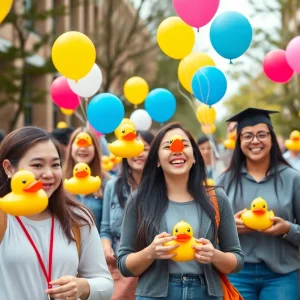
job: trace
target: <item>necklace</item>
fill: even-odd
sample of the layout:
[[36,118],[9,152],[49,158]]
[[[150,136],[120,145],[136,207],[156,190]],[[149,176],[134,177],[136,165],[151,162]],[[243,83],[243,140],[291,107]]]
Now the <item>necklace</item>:
[[180,217],[177,212],[173,206],[174,205],[171,200],[170,202],[169,200],[169,204],[170,203],[173,210],[178,217],[180,219],[184,221],[186,221],[188,215],[190,211],[190,209],[192,205],[191,205],[193,201],[194,200],[190,200],[189,204],[188,205],[187,211],[185,216],[184,219],[180,218]]

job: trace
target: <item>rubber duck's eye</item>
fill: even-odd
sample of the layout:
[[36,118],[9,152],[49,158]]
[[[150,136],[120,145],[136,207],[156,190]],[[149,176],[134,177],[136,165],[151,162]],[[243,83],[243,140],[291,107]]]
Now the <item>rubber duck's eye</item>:
[[190,228],[189,229],[188,227],[187,232],[190,232]]
[[257,205],[253,204],[253,208],[254,207]]
[[78,168],[76,168],[75,171],[78,171]]
[[176,229],[175,232],[178,233],[178,229]]
[[85,169],[88,170],[87,166]]
[[263,209],[264,208],[267,206],[263,205]]
[[125,133],[125,130],[122,130],[122,133]]
[[173,140],[170,140],[170,144],[173,143]]
[[26,184],[26,180],[22,180],[22,183],[25,184]]

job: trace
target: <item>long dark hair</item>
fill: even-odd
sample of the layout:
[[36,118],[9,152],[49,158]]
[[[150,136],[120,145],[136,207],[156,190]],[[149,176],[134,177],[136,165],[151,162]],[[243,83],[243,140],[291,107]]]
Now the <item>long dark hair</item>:
[[[236,208],[238,204],[236,198],[238,187],[240,190],[242,198],[243,196],[243,188],[241,182],[241,170],[244,165],[246,161],[246,157],[241,148],[241,132],[239,132],[237,137],[236,144],[230,164],[226,172],[230,172],[230,176],[228,184],[224,187],[227,194],[228,194],[230,187],[234,187],[234,199],[233,203]],[[282,164],[291,167],[288,163],[283,157],[274,131],[271,125],[267,125],[269,129],[272,143],[272,146],[270,152],[270,164],[268,169],[265,175],[267,177],[271,168],[275,171],[268,176],[275,176],[274,186],[276,194],[277,196],[277,192],[278,168],[280,164]],[[280,176],[278,177],[282,180]]]
[[139,185],[136,196],[136,207],[138,214],[138,230],[136,239],[138,248],[141,249],[145,248],[147,244],[147,236],[149,237],[153,233],[158,231],[161,219],[167,208],[168,202],[167,188],[163,171],[161,167],[157,168],[158,158],[158,152],[162,139],[168,131],[175,129],[181,129],[188,137],[192,146],[195,160],[195,164],[191,167],[187,187],[188,191],[193,198],[202,208],[212,221],[214,230],[214,236],[216,241],[217,232],[217,228],[215,220],[215,211],[213,206],[206,193],[203,183],[206,179],[205,165],[197,144],[189,132],[183,128],[179,123],[171,123],[160,130],[152,143],[144,169],[140,185]]
[[[62,159],[63,151],[60,144],[51,136],[51,134],[37,127],[30,126],[28,127],[24,127],[16,130],[7,135],[2,142],[0,148],[0,198],[11,192],[11,180],[7,178],[7,176],[3,167],[3,161],[7,159],[13,167],[17,168],[20,161],[27,151],[37,144],[42,142],[51,141],[56,148],[60,159]],[[64,191],[62,181],[58,187],[54,192],[49,199],[49,203],[48,207],[51,212],[55,214],[61,224],[63,230],[69,241],[74,240],[71,231],[71,227],[74,225],[80,226],[85,224],[90,225],[93,221],[87,208],[86,208],[78,202],[67,197]]]
[[[130,186],[136,186],[138,185],[135,181],[132,175],[132,172],[127,159],[122,159],[121,173],[116,182],[115,188],[115,192],[117,196],[120,205],[123,209],[125,207],[125,203],[127,199],[127,197],[125,197],[124,192],[125,190],[129,195],[130,193]],[[151,144],[154,138],[154,135],[149,131],[138,131],[137,133],[147,144],[151,146]]]

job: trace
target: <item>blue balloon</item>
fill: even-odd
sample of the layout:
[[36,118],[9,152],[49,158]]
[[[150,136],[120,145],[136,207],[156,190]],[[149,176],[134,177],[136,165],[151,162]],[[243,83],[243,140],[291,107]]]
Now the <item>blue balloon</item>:
[[112,94],[108,93],[103,93],[97,95],[93,97],[88,106],[87,111],[87,116],[88,120],[94,129],[101,133],[106,134],[113,132],[120,124],[124,117],[125,113],[124,107],[122,102],[119,98]]
[[176,110],[176,100],[173,94],[169,91],[165,89],[161,88],[157,88],[157,89],[152,90],[148,95],[145,101],[145,108],[146,110],[154,121],[161,123],[163,123],[169,120],[174,114]]
[[222,99],[226,92],[227,88],[227,81],[224,73],[217,68],[212,66],[208,66],[202,68],[197,71],[193,77],[192,82],[192,89],[194,94],[199,101],[203,103],[208,105],[212,105],[218,102]]
[[223,57],[231,60],[239,57],[244,54],[251,44],[253,32],[251,24],[245,16],[237,12],[233,11],[222,13],[222,14],[215,18],[211,26],[210,31],[210,39],[213,47],[219,55]]

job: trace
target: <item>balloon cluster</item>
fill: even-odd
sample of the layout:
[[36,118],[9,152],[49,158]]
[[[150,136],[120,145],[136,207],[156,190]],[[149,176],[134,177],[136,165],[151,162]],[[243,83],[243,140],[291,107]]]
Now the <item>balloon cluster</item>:
[[[209,106],[213,105],[220,101],[224,96],[227,90],[227,82],[226,77],[222,71],[216,67],[215,63],[211,57],[204,53],[200,52],[192,52],[195,42],[195,34],[192,26],[198,29],[209,23],[215,15],[218,9],[220,2],[219,0],[173,0],[173,5],[178,17],[170,17],[164,20],[159,26],[157,32],[157,41],[159,46],[163,53],[172,58],[181,60],[178,67],[178,75],[179,81],[186,91],[193,94],[199,101]],[[230,60],[230,62],[244,54],[251,44],[253,31],[250,23],[244,15],[234,11],[228,11],[217,16],[213,21],[210,30],[210,37],[211,43],[216,52],[223,57]],[[213,131],[213,125],[209,129],[205,128],[204,131]]]
[[[62,75],[54,80],[51,85],[50,91],[53,101],[60,109],[63,114],[68,115],[72,115],[80,105],[87,120],[85,126],[92,126],[97,135],[109,133],[113,132],[121,122],[125,115],[123,103],[119,98],[109,93],[105,93],[96,95],[100,89],[102,84],[102,71],[96,63],[96,50],[92,41],[85,35],[79,32],[71,31],[63,34],[57,38],[52,47],[52,59],[55,67]],[[85,98],[85,110],[83,106],[81,98]],[[93,97],[90,102],[89,97]]]
[[266,76],[272,81],[280,84],[284,84],[290,81],[295,73],[300,74],[300,61],[299,57],[300,49],[300,36],[297,36],[290,41],[286,49],[286,50],[279,49],[273,50],[267,53],[264,59],[263,64],[263,69]]

